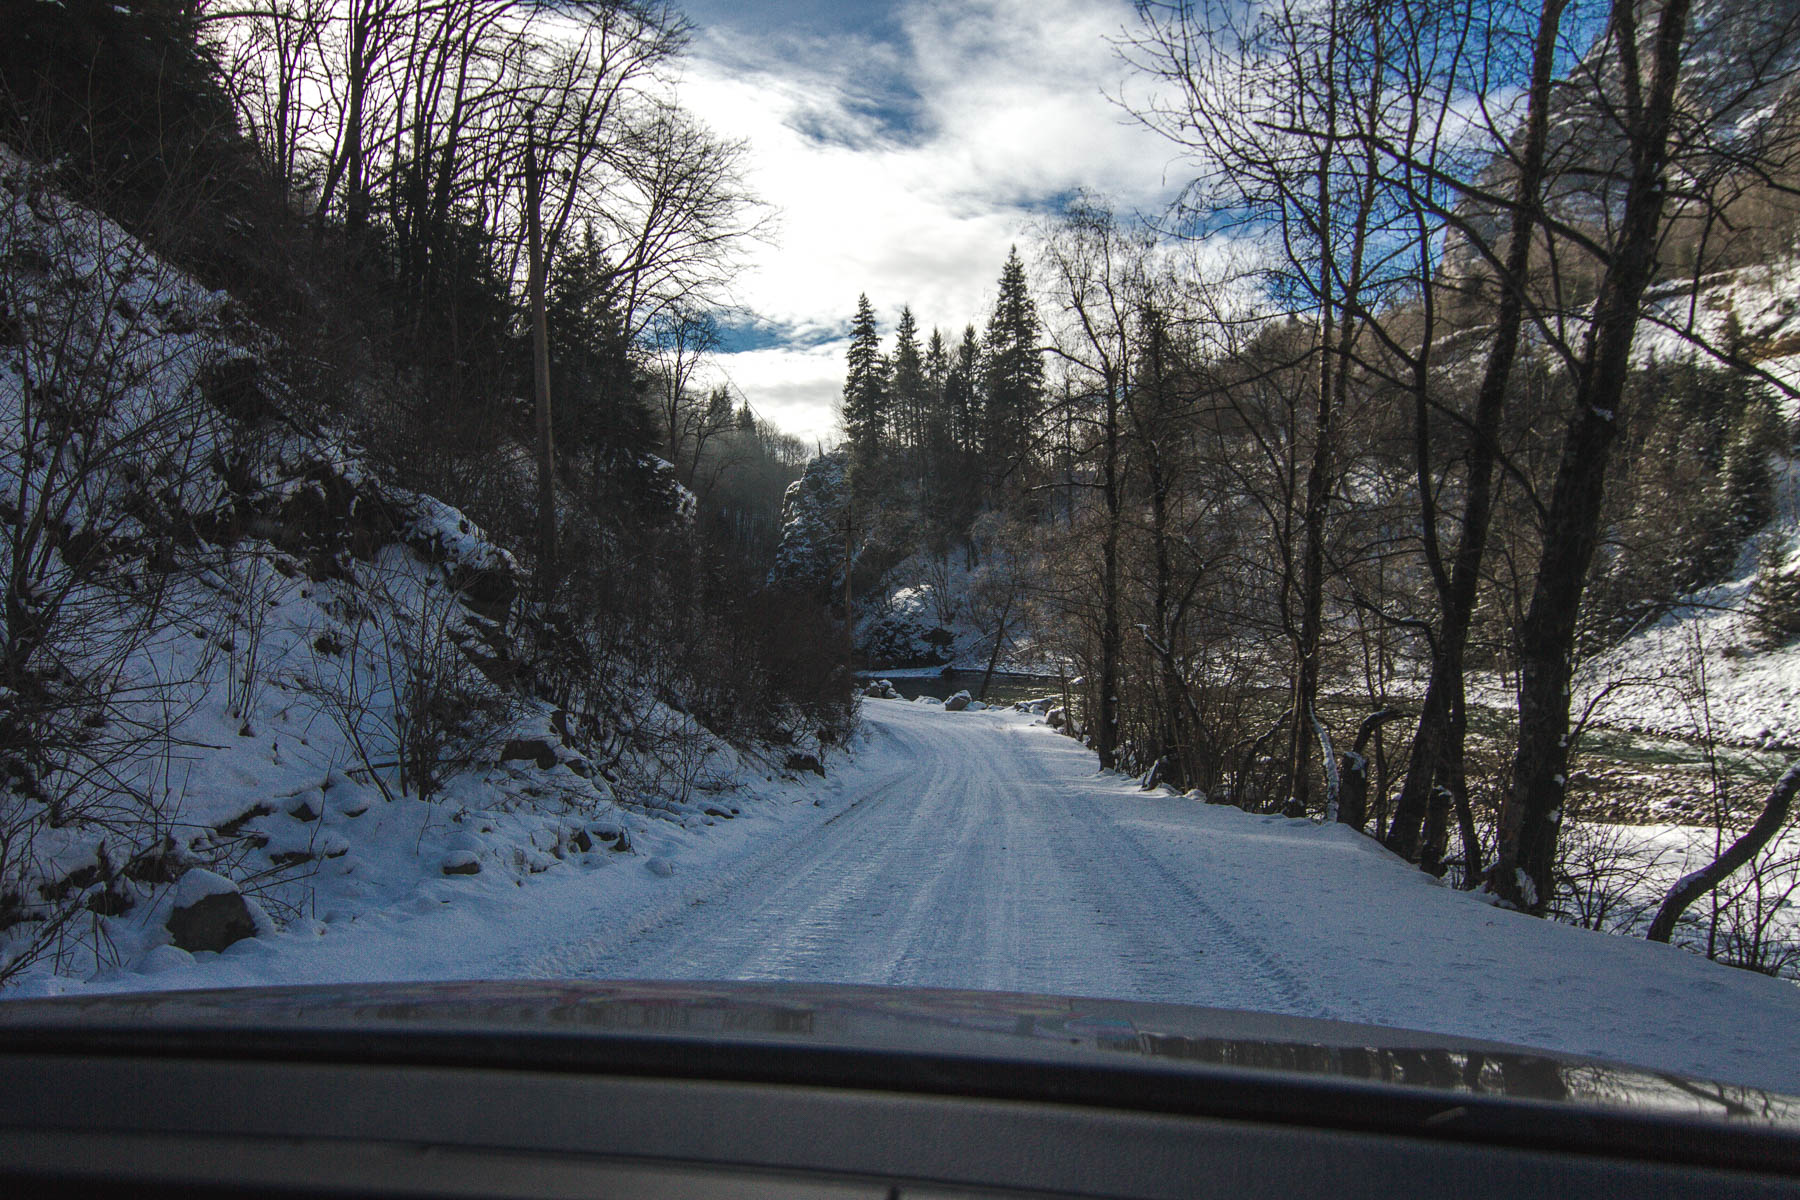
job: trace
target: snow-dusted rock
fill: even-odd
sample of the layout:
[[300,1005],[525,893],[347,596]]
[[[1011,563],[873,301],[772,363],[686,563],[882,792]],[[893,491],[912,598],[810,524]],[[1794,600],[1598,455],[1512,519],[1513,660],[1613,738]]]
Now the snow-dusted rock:
[[143,850],[129,860],[123,870],[124,877],[140,883],[165,884],[176,882],[184,872],[191,857],[184,844],[166,835],[162,841]]
[[441,873],[446,876],[457,875],[473,875],[481,873],[480,857],[472,850],[453,850],[444,856],[441,866]]
[[500,755],[502,762],[517,761],[531,762],[541,769],[547,770],[556,766],[557,758],[555,749],[546,738],[515,738],[505,742]]
[[944,708],[948,711],[955,712],[962,711],[969,708],[972,703],[970,693],[965,689],[955,693],[943,701]]
[[314,788],[287,798],[284,802],[284,811],[291,817],[298,821],[309,823],[318,820],[324,812],[324,800],[320,789]]
[[676,871],[675,864],[667,859],[659,856],[647,859],[645,864],[646,868],[651,873],[661,878],[671,877]]
[[184,951],[221,951],[235,942],[256,935],[259,926],[258,915],[233,882],[213,872],[197,868],[185,873],[177,885],[172,908],[166,924],[175,946]]
[[588,824],[585,828],[591,839],[604,845],[615,852],[623,853],[632,850],[632,843],[628,832],[623,825],[612,821],[599,821]]
[[228,878],[206,869],[194,868],[184,873],[178,882],[172,902],[176,909],[187,908],[208,897],[216,895],[235,895],[239,893],[239,887]]
[[844,529],[844,508],[848,498],[846,475],[847,456],[838,450],[811,460],[800,479],[791,484],[783,497],[782,538],[770,576],[771,582],[786,582],[823,592],[831,587],[843,567]]
[[323,786],[323,798],[333,811],[345,817],[352,818],[360,816],[367,811],[372,802],[372,791],[340,770],[334,769],[329,773]]
[[899,587],[879,603],[879,610],[863,622],[858,633],[858,645],[871,660],[896,667],[941,664],[952,659],[956,634],[941,624],[935,588],[928,584]]
[[788,754],[785,763],[787,770],[794,772],[807,771],[823,777],[825,773],[823,766],[817,757],[811,754],[798,752]]

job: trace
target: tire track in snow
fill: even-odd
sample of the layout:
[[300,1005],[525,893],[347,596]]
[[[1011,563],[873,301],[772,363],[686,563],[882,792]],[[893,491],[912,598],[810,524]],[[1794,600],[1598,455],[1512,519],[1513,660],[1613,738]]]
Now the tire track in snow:
[[[690,919],[694,909],[710,906],[722,897],[742,891],[756,876],[794,866],[820,855],[820,844],[844,836],[842,827],[833,832],[833,825],[869,806],[877,806],[889,798],[908,778],[903,772],[869,788],[847,806],[770,853],[751,851],[743,860],[680,891],[663,902],[638,913],[601,935],[590,934],[548,949],[540,947],[495,972],[496,977],[548,978],[615,977],[604,974],[607,959],[630,960],[633,948],[652,944],[671,926]],[[596,920],[604,923],[614,915],[602,905],[592,912]]]
[[[1190,953],[1198,958],[1170,992],[1139,993],[1130,998],[1311,1015],[1322,1009],[1308,988],[1258,947],[1255,941],[1210,903],[1189,880],[1163,862],[1125,823],[1135,814],[1119,812],[1161,795],[1129,795],[1113,799],[1100,794],[1118,786],[1120,778],[1089,773],[1083,795],[1072,795],[1067,780],[1056,781],[1045,764],[1040,768],[1051,785],[1050,792],[1071,822],[1089,831],[1085,850],[1097,860],[1092,865],[1104,877],[1125,881],[1151,910],[1145,920],[1188,935],[1177,954],[1185,960]],[[1146,867],[1163,888],[1151,888],[1145,874]],[[1015,736],[1032,736],[1016,728],[1007,731]]]
[[781,848],[715,876],[617,930],[537,955],[527,974],[618,978],[777,979],[1013,990],[1096,995],[1304,1013],[1320,1011],[1309,992],[1119,823],[1139,798],[1118,795],[1117,779],[1097,778],[1087,752],[1004,721],[878,702],[869,708],[874,737],[863,761],[847,768],[876,774],[876,783],[849,807]]
[[1116,824],[1115,829],[1122,839],[1132,844],[1138,856],[1184,898],[1188,909],[1215,935],[1212,944],[1219,953],[1236,962],[1240,977],[1256,981],[1265,992],[1265,1003],[1236,1006],[1293,1015],[1347,1019],[1320,1003],[1310,988],[1285,968],[1227,916],[1202,896],[1191,882],[1167,866],[1155,852],[1141,843],[1132,831]]

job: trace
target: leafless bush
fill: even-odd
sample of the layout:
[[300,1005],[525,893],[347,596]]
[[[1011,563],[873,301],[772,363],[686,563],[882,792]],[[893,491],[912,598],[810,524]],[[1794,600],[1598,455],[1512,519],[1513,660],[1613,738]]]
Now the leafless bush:
[[1653,913],[1664,882],[1673,875],[1676,865],[1674,853],[1666,846],[1648,844],[1629,827],[1607,824],[1572,822],[1565,827],[1559,847],[1556,894],[1549,911],[1554,918],[1580,927],[1612,933],[1636,933]]
[[84,915],[122,911],[131,899],[113,888],[113,874],[132,848],[166,828],[180,794],[168,768],[193,682],[207,667],[186,632],[204,624],[192,574],[208,557],[194,530],[193,514],[207,505],[214,482],[206,460],[221,423],[193,381],[202,367],[221,352],[217,303],[109,222],[60,198],[35,166],[0,158],[0,546],[0,943],[0,981],[45,957],[61,961],[77,943],[99,952],[97,926],[73,936]]
[[1795,921],[1794,896],[1800,888],[1800,853],[1792,845],[1761,855],[1711,897],[1710,911],[1704,916],[1705,948],[1708,957],[1766,974],[1800,978],[1800,922]]
[[240,722],[240,734],[252,735],[255,708],[269,680],[269,664],[264,660],[269,616],[286,581],[260,554],[235,554],[227,556],[214,577],[222,601],[225,632],[221,636],[226,665],[226,711]]
[[714,754],[719,741],[689,715],[653,705],[633,717],[631,741],[636,753],[623,760],[621,781],[625,795],[637,804],[679,812],[700,792],[717,792],[727,785],[718,771]]
[[508,693],[486,677],[462,648],[468,636],[461,597],[436,576],[438,569],[415,562],[403,549],[389,548],[374,566],[356,572],[357,600],[344,599],[338,609],[345,620],[315,641],[311,671],[291,673],[291,682],[334,724],[357,761],[356,769],[389,800],[410,795],[431,801],[451,773],[482,758],[511,713]]

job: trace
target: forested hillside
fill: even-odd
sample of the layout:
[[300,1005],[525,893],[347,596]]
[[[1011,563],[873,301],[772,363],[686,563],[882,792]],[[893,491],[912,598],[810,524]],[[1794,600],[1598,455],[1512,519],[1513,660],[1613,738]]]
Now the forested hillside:
[[10,6],[0,52],[0,762],[0,978],[125,966],[144,971],[272,929],[315,929],[403,899],[425,877],[497,873],[504,881],[653,851],[665,830],[732,817],[728,787],[817,763],[844,738],[855,712],[824,608],[762,585],[779,530],[779,500],[804,456],[741,399],[695,374],[736,249],[762,218],[739,178],[740,151],[684,113],[672,80],[688,29],[673,10],[644,4],[115,4],[32,2]]

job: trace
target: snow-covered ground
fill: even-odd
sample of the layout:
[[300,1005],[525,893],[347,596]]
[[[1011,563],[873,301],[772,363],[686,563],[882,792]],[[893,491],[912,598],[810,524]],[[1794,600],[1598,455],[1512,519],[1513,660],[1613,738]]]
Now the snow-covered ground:
[[522,881],[501,873],[438,877],[434,860],[409,900],[349,923],[262,936],[158,974],[117,972],[60,990],[114,990],[287,982],[454,978],[738,978],[1011,989],[1236,1007],[1433,1030],[1589,1054],[1743,1083],[1800,1092],[1800,988],[1707,962],[1685,951],[1521,917],[1443,887],[1350,830],[1202,804],[1097,771],[1092,754],[1020,712],[946,713],[940,706],[871,700],[864,746],[827,781],[763,784],[736,799],[741,818],[685,831],[672,824],[634,853],[610,855],[603,867],[570,863]]
[[[1651,624],[1581,665],[1576,682],[1576,712],[1591,708],[1600,722],[1622,728],[1770,748],[1800,747],[1800,641],[1772,647],[1761,644],[1751,615],[1752,595],[1766,555],[1776,561],[1784,572],[1800,570],[1800,463],[1789,457],[1778,462],[1775,491],[1776,517],[1765,530],[1745,545],[1729,578],[1696,593]],[[1514,700],[1510,685],[1488,678],[1471,689],[1490,703],[1509,706]]]

